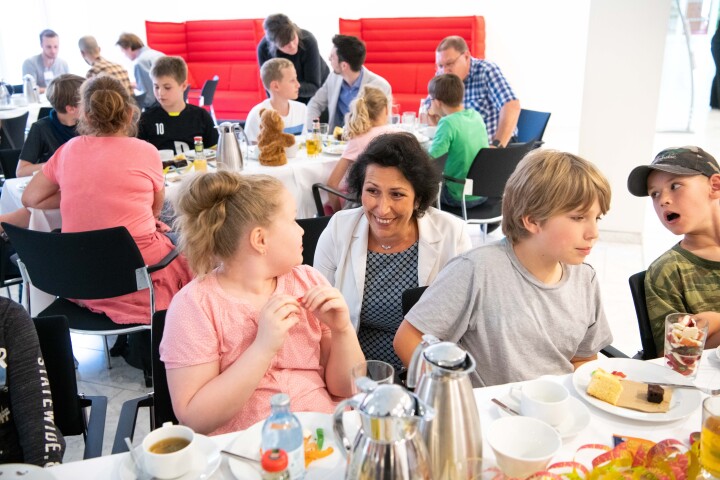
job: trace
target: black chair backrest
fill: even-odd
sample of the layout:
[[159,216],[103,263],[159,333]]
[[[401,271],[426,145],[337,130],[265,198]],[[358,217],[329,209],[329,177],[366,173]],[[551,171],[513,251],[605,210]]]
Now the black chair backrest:
[[214,95],[220,78],[216,75],[212,80],[206,80],[203,86],[201,91],[201,95],[203,98],[205,107],[212,105],[214,99]]
[[550,117],[552,113],[535,111],[531,110],[521,109],[517,125],[518,132],[517,137],[517,141],[523,143],[534,141],[541,141]]
[[85,424],[81,407],[79,403],[72,348],[68,320],[64,315],[33,318],[52,392],[53,405],[56,425],[65,436],[85,434]]
[[162,310],[155,313],[152,322],[152,349],[151,353],[152,363],[154,396],[153,401],[154,419],[152,428],[158,428],[164,423],[169,421],[176,425],[178,422],[173,410],[167,382],[167,377],[164,363],[160,359],[159,346],[161,342],[165,325],[166,311]]
[[403,317],[407,315],[407,314],[417,302],[427,288],[427,286],[422,286],[409,289],[403,291],[402,296],[402,307]]
[[332,216],[323,216],[323,217],[300,219],[295,220],[304,229],[303,242],[303,264],[312,266],[314,259],[317,243],[321,234],[327,226]]
[[4,120],[2,121],[1,130],[2,139],[1,143],[3,148],[18,149],[22,149],[25,139],[25,132],[29,113],[25,112],[23,115]]
[[643,350],[642,357],[644,360],[657,358],[659,353],[656,348],[647,308],[644,281],[645,281],[646,271],[641,271],[629,277],[629,284],[637,316],[641,342]]
[[21,151],[20,149],[4,149],[0,151],[0,167],[2,168],[2,172],[6,180],[7,179],[16,178],[16,174],[17,166],[19,162],[19,158]]
[[49,116],[50,112],[52,109],[52,107],[41,107],[38,112],[38,116],[37,119],[39,120],[48,116]]
[[8,224],[3,221],[2,226],[10,239],[20,259],[25,265],[33,285],[43,291],[60,297],[79,299],[105,299],[138,291],[138,279],[135,271],[145,266],[143,258],[132,237],[125,227],[116,227],[107,229],[72,233],[53,233],[33,231]]
[[473,179],[473,195],[489,197],[501,197],[507,181],[519,162],[523,159],[526,154],[536,147],[535,141],[522,144],[513,145],[506,148],[484,148],[479,151],[468,172],[467,177]]

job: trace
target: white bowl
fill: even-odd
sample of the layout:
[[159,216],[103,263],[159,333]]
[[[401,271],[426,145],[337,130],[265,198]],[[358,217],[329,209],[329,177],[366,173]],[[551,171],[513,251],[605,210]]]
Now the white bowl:
[[518,478],[524,478],[533,473],[543,470],[562,447],[562,441],[557,431],[548,424],[534,418],[518,416],[499,418],[491,424],[487,435],[488,441],[495,455],[498,467],[509,477]]

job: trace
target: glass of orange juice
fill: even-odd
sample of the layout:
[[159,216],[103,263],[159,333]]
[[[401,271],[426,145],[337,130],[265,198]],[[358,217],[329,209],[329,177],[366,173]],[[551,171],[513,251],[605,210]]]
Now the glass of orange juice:
[[203,172],[207,171],[207,159],[205,158],[199,159],[198,157],[193,163],[193,165],[194,171],[199,172]]
[[711,479],[720,479],[720,396],[714,396],[704,399],[702,406],[702,424],[700,454],[700,461],[703,471],[702,478]]

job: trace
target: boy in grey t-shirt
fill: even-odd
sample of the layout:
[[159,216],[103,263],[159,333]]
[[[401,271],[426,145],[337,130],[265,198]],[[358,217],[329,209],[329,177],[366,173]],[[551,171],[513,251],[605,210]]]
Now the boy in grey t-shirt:
[[599,350],[612,342],[612,336],[603,310],[595,270],[583,262],[598,237],[598,220],[608,211],[611,197],[609,183],[594,165],[572,154],[549,150],[534,150],[522,161],[507,183],[503,198],[503,231],[507,238],[497,243],[479,247],[453,259],[443,270],[402,322],[395,337],[394,348],[406,366],[425,332],[459,344],[472,354],[478,365],[472,379],[474,386],[486,386],[532,379],[542,375],[570,373],[581,364],[595,359]]

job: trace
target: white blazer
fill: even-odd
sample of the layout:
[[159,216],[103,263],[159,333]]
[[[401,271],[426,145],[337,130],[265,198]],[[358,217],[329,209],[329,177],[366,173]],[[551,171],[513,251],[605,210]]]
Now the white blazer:
[[[314,259],[314,267],[322,273],[334,287],[341,291],[349,307],[351,320],[357,331],[364,290],[367,256],[369,225],[363,207],[341,211],[335,214],[319,238]],[[423,216],[418,219],[419,236],[418,255],[418,286],[428,285],[451,258],[470,249],[472,245],[465,223],[462,219],[430,207]]]
[[[306,127],[309,132],[312,127],[313,118],[318,118],[327,107],[329,116],[328,120],[329,130],[331,135],[336,125],[335,121],[337,104],[343,80],[342,76],[331,71],[326,80],[310,100],[307,106],[307,112]],[[392,93],[390,84],[382,77],[372,72],[363,66],[363,75],[360,88],[366,85],[370,85],[379,89],[388,97],[388,104],[392,106]]]

